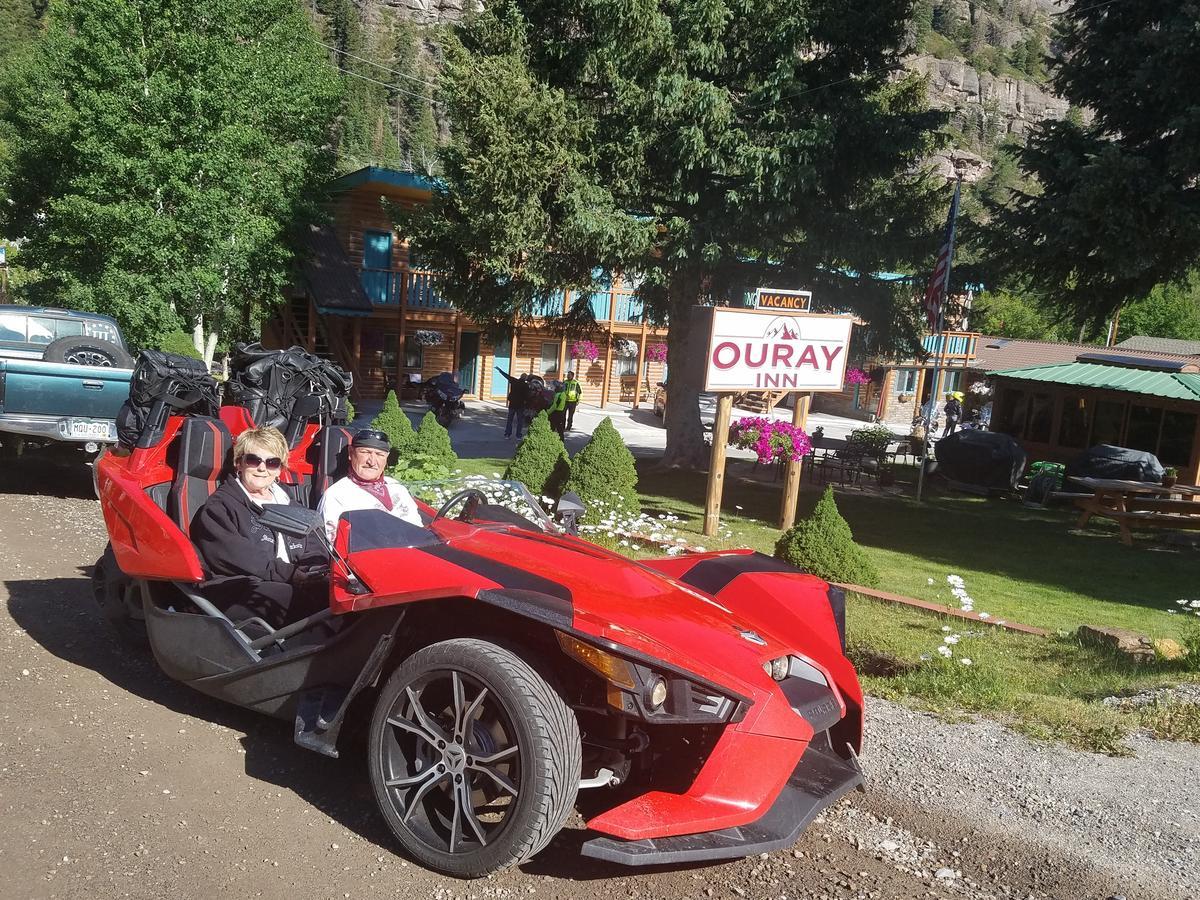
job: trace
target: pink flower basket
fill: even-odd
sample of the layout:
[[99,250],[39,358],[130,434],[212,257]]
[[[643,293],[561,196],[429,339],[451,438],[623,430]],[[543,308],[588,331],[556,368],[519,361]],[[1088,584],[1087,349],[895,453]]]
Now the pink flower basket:
[[799,460],[811,450],[811,438],[803,429],[781,421],[760,417],[743,417],[730,426],[729,443],[741,449],[751,449],[756,452],[759,462],[766,463],[781,460]]
[[595,362],[599,356],[599,350],[595,343],[589,340],[578,340],[573,343],[571,347],[571,357],[578,360],[585,360],[589,362]]

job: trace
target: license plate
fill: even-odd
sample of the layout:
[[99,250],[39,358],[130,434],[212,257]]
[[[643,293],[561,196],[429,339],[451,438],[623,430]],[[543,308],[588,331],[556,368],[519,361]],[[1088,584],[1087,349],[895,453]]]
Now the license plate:
[[77,439],[92,439],[104,441],[112,441],[116,438],[115,427],[112,423],[101,421],[79,420],[72,419],[68,424],[68,436]]

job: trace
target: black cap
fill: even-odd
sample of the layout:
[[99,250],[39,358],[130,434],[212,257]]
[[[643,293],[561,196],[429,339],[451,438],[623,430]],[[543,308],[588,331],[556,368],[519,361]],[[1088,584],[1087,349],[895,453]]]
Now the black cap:
[[359,447],[376,449],[388,451],[392,450],[390,441],[386,433],[380,430],[368,429],[362,429],[357,432],[352,441],[352,447],[358,448]]

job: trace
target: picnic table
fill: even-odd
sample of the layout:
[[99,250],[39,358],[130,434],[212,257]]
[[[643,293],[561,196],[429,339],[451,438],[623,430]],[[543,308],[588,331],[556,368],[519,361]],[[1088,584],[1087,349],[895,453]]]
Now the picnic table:
[[1084,528],[1094,515],[1115,520],[1120,527],[1120,538],[1123,544],[1132,545],[1131,527],[1200,530],[1200,488],[1179,484],[1167,487],[1157,483],[1118,479],[1106,479],[1072,476],[1069,480],[1090,491],[1093,495],[1076,498],[1075,503],[1082,511],[1075,528]]

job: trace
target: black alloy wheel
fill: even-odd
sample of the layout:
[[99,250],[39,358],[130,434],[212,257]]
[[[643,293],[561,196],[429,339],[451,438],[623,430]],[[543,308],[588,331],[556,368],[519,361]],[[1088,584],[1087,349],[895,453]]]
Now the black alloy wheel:
[[575,715],[545,681],[513,652],[482,640],[456,639],[428,646],[409,657],[389,678],[376,703],[369,740],[368,761],[372,786],[381,811],[404,850],[425,867],[459,877],[479,877],[533,857],[559,831],[574,805],[580,776],[581,746]]

